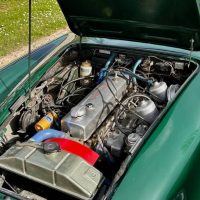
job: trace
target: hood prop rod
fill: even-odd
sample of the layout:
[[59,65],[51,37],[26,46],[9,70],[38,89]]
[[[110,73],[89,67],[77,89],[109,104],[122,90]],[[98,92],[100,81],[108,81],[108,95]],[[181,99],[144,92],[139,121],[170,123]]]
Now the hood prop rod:
[[79,51],[80,59],[82,60],[83,57],[82,52],[82,34],[80,34],[79,47]]
[[28,30],[29,28],[28,33],[28,88],[29,96],[29,100],[31,100],[31,47],[32,31],[32,5],[31,0],[29,0],[29,6],[28,4],[29,8],[28,7],[29,11],[29,15],[28,24]]
[[191,63],[192,53],[194,50],[194,41],[193,37],[190,41],[190,52],[189,57],[188,68],[189,68]]

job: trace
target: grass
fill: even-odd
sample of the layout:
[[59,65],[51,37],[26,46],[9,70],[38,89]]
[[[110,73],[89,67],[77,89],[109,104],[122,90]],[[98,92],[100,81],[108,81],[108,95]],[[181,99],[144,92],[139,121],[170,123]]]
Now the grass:
[[[28,44],[28,0],[0,0],[0,57],[6,55],[10,52],[14,51]],[[66,22],[62,13],[58,5],[56,0],[32,0],[32,40],[34,41],[44,36],[48,36],[58,30],[63,28],[67,26]]]

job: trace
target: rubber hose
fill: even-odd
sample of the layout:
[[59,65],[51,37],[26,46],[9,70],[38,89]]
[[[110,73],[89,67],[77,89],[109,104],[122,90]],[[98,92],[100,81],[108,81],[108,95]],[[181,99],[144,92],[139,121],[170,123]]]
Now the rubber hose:
[[[141,59],[137,60],[137,61],[134,65],[132,69],[134,75],[136,75],[136,71],[140,64],[141,64],[143,60]],[[137,84],[137,81],[135,76],[133,79],[134,84]]]
[[35,134],[30,140],[36,142],[41,142],[47,139],[54,138],[63,138],[65,137],[65,133],[54,129],[45,129],[47,130],[43,130]]

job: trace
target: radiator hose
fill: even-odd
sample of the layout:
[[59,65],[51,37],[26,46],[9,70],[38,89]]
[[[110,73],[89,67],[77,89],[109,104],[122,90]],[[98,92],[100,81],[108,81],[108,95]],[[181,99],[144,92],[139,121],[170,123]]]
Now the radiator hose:
[[149,80],[142,77],[136,74],[136,71],[140,64],[142,63],[143,59],[141,58],[139,59],[138,59],[136,63],[133,65],[132,69],[133,75],[136,77],[133,77],[133,81],[136,86],[137,82],[137,79],[146,83],[149,85],[152,85],[152,80]]
[[97,82],[98,84],[102,82],[105,77],[106,77],[107,71],[109,68],[111,64],[114,60],[116,56],[116,53],[112,53],[106,63],[104,67],[104,68],[101,69],[99,74]]
[[[136,71],[140,64],[142,63],[142,59],[141,59],[137,60],[137,61],[134,65],[132,69],[133,73],[136,74]],[[135,77],[133,78],[134,84],[137,84],[136,78]]]
[[43,130],[35,134],[30,140],[30,141],[37,142],[41,142],[47,139],[54,138],[65,138],[66,134],[63,132],[53,129],[45,129],[47,130]]

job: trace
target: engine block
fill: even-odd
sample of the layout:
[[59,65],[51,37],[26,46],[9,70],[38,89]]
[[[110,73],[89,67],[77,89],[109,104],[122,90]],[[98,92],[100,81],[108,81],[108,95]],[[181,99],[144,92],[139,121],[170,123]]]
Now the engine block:
[[72,137],[78,138],[86,141],[101,124],[114,108],[117,104],[116,98],[120,101],[125,94],[127,86],[127,82],[125,79],[118,76],[112,77],[114,76],[109,76],[100,84],[84,99],[77,105],[70,110],[72,111],[64,117],[61,122],[62,130],[65,131],[69,131]]

